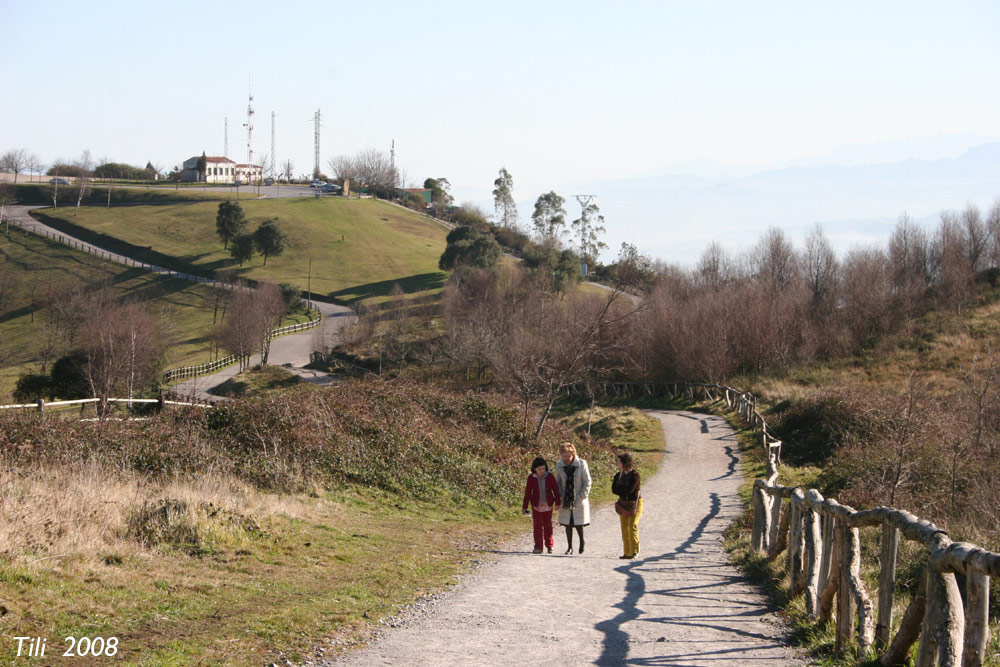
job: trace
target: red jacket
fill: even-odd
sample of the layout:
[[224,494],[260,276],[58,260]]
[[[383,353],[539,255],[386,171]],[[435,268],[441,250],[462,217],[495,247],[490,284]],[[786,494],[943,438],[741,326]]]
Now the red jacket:
[[[533,507],[541,504],[539,497],[539,489],[538,478],[533,474],[529,474],[527,479],[522,507],[522,512],[526,512],[529,506]],[[545,503],[556,508],[561,504],[561,499],[559,493],[557,480],[551,472],[547,472],[545,477],[546,493]]]

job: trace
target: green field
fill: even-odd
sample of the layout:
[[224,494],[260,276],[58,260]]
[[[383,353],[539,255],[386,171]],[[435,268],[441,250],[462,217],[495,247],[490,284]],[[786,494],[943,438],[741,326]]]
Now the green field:
[[[148,273],[102,260],[64,245],[12,228],[9,234],[0,230],[0,289],[4,292],[0,309],[0,397],[7,397],[21,374],[38,370],[37,359],[48,317],[40,302],[48,287],[74,281],[95,290],[105,286],[112,290],[116,298],[148,302],[169,326],[170,345],[166,364],[173,367],[205,362],[210,359],[213,310],[213,300],[207,287],[182,280]],[[289,323],[305,320],[304,315],[289,319]],[[57,348],[59,356],[69,350]]]
[[[232,268],[239,276],[256,279],[267,278],[308,288],[311,262],[311,289],[314,294],[348,302],[387,296],[397,282],[408,295],[440,290],[447,275],[437,270],[437,262],[445,247],[446,229],[425,217],[385,202],[331,197],[241,201],[252,232],[262,220],[275,217],[287,233],[289,244],[283,256],[269,258],[266,266],[259,255],[241,267],[232,260],[217,235],[215,221],[218,205],[215,201],[159,205],[142,205],[105,208],[96,207],[47,209],[37,215],[73,234],[72,226],[82,227],[93,235],[105,235],[131,245],[132,253],[149,250],[149,262],[173,257],[175,266],[205,275]],[[111,239],[94,236],[96,242],[108,246]]]

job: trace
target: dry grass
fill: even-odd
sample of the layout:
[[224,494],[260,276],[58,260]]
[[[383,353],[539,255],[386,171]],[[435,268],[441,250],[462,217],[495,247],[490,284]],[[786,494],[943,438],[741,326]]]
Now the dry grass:
[[143,515],[143,509],[159,507],[168,499],[184,509],[183,516],[169,517],[172,523],[190,526],[198,540],[207,544],[236,544],[247,539],[247,526],[278,514],[299,519],[307,513],[306,503],[300,498],[263,493],[236,479],[208,474],[193,480],[152,481],[137,474],[115,474],[95,464],[71,465],[36,465],[15,471],[9,468],[0,471],[0,555],[10,564],[29,567],[44,564],[45,568],[69,566],[92,566],[111,558],[134,556],[142,550],[143,527],[135,525],[137,518],[155,520]]

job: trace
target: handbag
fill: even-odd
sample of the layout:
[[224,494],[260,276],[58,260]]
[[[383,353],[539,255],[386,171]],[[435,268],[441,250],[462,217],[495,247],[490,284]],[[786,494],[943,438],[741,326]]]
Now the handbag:
[[615,502],[615,510],[618,515],[628,517],[636,515],[637,501],[619,500]]

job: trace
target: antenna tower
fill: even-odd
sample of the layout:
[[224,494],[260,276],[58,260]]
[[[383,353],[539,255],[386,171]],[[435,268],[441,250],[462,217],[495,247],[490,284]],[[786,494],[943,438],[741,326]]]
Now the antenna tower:
[[396,186],[395,154],[395,142],[393,138],[391,141],[390,156],[390,160],[392,183],[392,187],[395,188]]
[[317,109],[313,117],[314,125],[314,169],[313,173],[315,179],[320,173],[320,141],[321,115],[320,109]]
[[272,110],[271,117],[271,145],[270,168],[270,177],[274,179],[276,161],[275,154],[275,121],[276,113]]
[[224,147],[223,156],[228,158],[229,154],[228,128],[228,117],[224,117]]
[[253,164],[253,149],[252,144],[253,122],[254,113],[252,88],[250,88],[249,99],[247,110],[247,121],[244,125],[247,129],[247,164],[252,167]]

